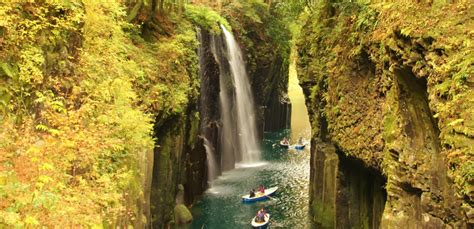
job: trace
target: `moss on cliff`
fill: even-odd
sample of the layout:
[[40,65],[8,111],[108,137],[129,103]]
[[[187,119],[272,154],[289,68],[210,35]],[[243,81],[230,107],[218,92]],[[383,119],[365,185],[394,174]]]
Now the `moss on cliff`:
[[[473,50],[471,42],[473,35],[469,28],[473,27],[472,4],[461,2],[453,4],[393,3],[366,4],[355,2],[334,3],[326,1],[320,7],[305,15],[306,20],[298,43],[300,80],[308,99],[315,138],[325,140],[321,128],[327,120],[328,140],[339,146],[344,153],[362,159],[366,165],[384,172],[387,177],[388,207],[383,214],[392,219],[385,222],[385,226],[390,227],[402,222],[409,227],[417,225],[429,226],[447,224],[456,227],[464,227],[472,220],[473,151],[472,136],[474,132],[472,117],[474,102],[470,99],[474,94],[472,79]],[[408,215],[415,215],[416,221],[407,220]],[[420,208],[408,207],[414,203],[420,203]],[[453,180],[456,190],[449,185]]]
[[[149,186],[151,155],[154,145],[152,130],[154,121],[158,127],[171,117],[188,115],[189,105],[197,101],[199,87],[197,49],[198,44],[194,26],[186,20],[180,20],[175,14],[162,15],[161,20],[173,30],[153,32],[153,39],[148,39],[145,27],[127,23],[125,8],[121,2],[69,1],[62,3],[44,2],[28,3],[0,3],[0,121],[1,125],[0,136],[0,225],[11,227],[65,226],[132,225],[142,227],[147,219],[147,196]],[[198,124],[193,119],[191,127],[193,134],[188,140],[193,146]],[[171,156],[171,147],[166,153]]]

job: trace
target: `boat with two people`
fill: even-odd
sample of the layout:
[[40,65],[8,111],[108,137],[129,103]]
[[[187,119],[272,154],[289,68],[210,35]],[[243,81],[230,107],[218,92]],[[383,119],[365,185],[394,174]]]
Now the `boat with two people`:
[[299,150],[303,150],[308,143],[301,137],[299,139],[297,143],[298,144],[290,145],[289,140],[285,137],[284,139],[279,142],[280,146],[284,148]]
[[257,191],[252,190],[251,189],[250,194],[242,196],[242,201],[246,203],[256,202],[259,201],[268,199],[272,198],[270,196],[275,194],[278,189],[278,187],[273,187],[266,189],[263,188],[261,185]]

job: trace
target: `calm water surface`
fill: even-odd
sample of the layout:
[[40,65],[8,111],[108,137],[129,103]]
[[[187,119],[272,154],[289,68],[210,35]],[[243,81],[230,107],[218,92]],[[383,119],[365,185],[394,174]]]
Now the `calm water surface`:
[[[271,215],[272,224],[270,228],[311,228],[308,206],[309,162],[309,150],[298,151],[282,149],[276,143],[285,136],[290,136],[289,130],[275,133],[266,133],[262,148],[263,163],[252,167],[247,167],[243,165],[239,168],[226,172],[214,182],[212,188],[207,191],[200,201],[195,204],[191,210],[195,219],[188,228],[250,228],[250,222],[260,207],[264,207]],[[278,186],[279,190],[272,200],[248,204],[242,203],[240,198],[252,188],[257,188],[261,183],[266,187]]]

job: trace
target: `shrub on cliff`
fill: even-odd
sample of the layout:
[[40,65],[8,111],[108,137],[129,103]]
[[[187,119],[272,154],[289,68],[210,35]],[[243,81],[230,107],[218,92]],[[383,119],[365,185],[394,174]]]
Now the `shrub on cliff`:
[[219,25],[222,25],[226,27],[226,29],[231,30],[230,26],[226,19],[225,19],[215,11],[209,8],[204,6],[194,5],[186,5],[184,14],[186,19],[192,22],[193,24],[198,25],[207,30],[215,34],[221,34],[221,29]]

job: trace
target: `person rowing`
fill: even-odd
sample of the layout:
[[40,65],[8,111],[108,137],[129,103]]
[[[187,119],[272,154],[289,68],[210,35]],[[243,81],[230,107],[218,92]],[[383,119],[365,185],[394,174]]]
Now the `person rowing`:
[[257,213],[255,221],[259,223],[265,222],[265,216],[266,212],[265,212],[264,208],[261,208]]
[[303,143],[303,137],[300,137],[298,141],[299,146],[300,145],[303,145],[304,141]]
[[270,221],[270,214],[267,213],[264,209],[265,208],[261,208],[257,213],[255,217],[252,218],[251,224],[253,228],[267,228],[268,225]]

